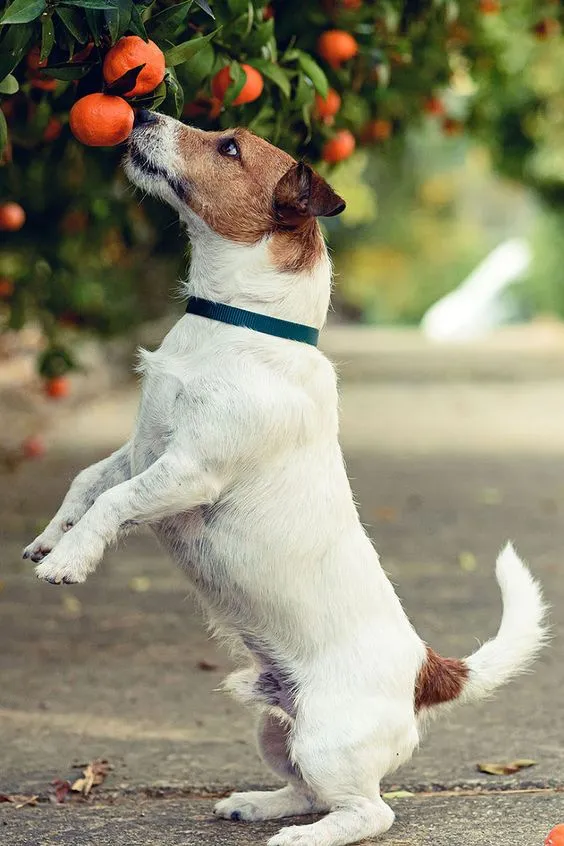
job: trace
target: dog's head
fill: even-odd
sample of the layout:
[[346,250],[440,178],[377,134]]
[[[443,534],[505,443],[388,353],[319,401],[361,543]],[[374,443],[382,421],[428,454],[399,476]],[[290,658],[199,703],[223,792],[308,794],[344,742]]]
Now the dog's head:
[[307,165],[295,162],[289,155],[245,129],[208,132],[193,128],[167,117],[144,111],[138,114],[125,162],[126,173],[137,186],[171,204],[186,224],[191,238],[196,239],[199,232],[211,230],[223,238],[235,243],[253,245],[272,235],[272,252],[279,265],[287,265],[286,269],[312,258],[312,245],[319,240],[316,217],[333,216],[343,211],[345,203],[322,178]]

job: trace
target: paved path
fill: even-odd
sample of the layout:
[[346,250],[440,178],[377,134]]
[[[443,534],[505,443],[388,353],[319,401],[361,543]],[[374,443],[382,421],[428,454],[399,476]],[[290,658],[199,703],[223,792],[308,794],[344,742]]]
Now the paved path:
[[[492,574],[496,551],[511,536],[543,582],[553,609],[554,641],[533,674],[518,680],[487,704],[459,709],[435,726],[416,757],[385,785],[386,790],[408,789],[418,795],[393,801],[399,822],[381,842],[396,846],[535,846],[564,813],[564,711],[562,707],[564,602],[564,473],[564,380],[554,371],[544,381],[509,380],[505,371],[484,383],[458,377],[412,383],[409,356],[395,378],[345,384],[343,395],[343,435],[350,472],[363,516],[418,632],[441,652],[462,656],[495,631],[500,612],[499,594]],[[110,450],[127,433],[135,403],[134,390],[98,402],[74,415],[54,436],[48,459],[24,467],[16,479],[4,479],[0,496],[3,541],[0,550],[0,791],[46,795],[50,780],[78,775],[73,766],[101,756],[112,762],[112,773],[90,803],[75,802],[58,807],[42,800],[36,808],[0,805],[0,830],[8,846],[70,846],[76,844],[175,846],[262,843],[277,827],[210,821],[211,798],[237,786],[275,784],[256,756],[248,713],[215,689],[230,665],[226,655],[209,641],[183,579],[149,536],[132,537],[124,547],[112,552],[88,584],[61,590],[37,583],[17,552],[50,515],[75,470]],[[534,758],[538,764],[512,777],[489,776],[476,771],[478,761],[507,761]]]

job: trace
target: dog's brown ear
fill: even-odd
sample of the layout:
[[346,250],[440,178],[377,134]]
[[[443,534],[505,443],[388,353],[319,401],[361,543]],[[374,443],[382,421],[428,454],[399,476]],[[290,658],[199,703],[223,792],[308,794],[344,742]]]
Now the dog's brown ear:
[[340,214],[345,208],[345,202],[331,187],[327,182],[305,163],[299,162],[294,165],[281,177],[276,186],[274,196],[274,210],[276,219],[282,226],[291,227],[297,226],[310,216],[334,216]]

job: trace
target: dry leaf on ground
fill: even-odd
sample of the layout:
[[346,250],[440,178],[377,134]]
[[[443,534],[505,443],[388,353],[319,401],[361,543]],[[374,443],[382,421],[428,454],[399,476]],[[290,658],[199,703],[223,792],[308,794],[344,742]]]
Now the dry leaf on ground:
[[512,762],[505,763],[501,762],[492,762],[478,763],[477,768],[479,771],[487,774],[498,775],[510,775],[516,773],[520,770],[534,766],[537,762],[531,759],[519,759]]
[[103,783],[111,768],[107,760],[97,759],[87,764],[84,768],[82,777],[75,780],[70,789],[74,792],[79,792],[84,796],[88,796],[92,788]]
[[17,810],[18,809],[28,805],[36,806],[39,797],[35,795],[15,794],[8,794],[0,793],[0,803],[5,802],[13,804]]
[[51,783],[55,789],[53,794],[49,797],[51,801],[56,804],[60,804],[64,803],[71,789],[71,785],[68,780],[54,779]]
[[477,563],[476,558],[473,553],[468,551],[464,551],[459,553],[459,565],[461,569],[467,572],[473,572],[477,567]]
[[408,798],[414,796],[415,794],[409,791],[405,790],[399,790],[395,791],[389,792],[382,794],[382,798],[389,800],[404,798]]

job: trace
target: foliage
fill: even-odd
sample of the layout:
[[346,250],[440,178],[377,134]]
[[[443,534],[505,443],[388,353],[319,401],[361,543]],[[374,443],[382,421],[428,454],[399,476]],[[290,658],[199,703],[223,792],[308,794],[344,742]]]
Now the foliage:
[[[70,137],[67,112],[78,97],[105,89],[100,68],[106,51],[125,33],[153,39],[167,56],[165,82],[152,94],[132,99],[132,105],[154,108],[208,129],[243,124],[294,154],[319,163],[325,142],[343,128],[353,133],[359,144],[373,144],[388,155],[406,131],[430,113],[447,136],[458,134],[465,121],[495,149],[500,166],[557,194],[563,179],[558,109],[562,94],[560,8],[550,0],[513,0],[503,9],[493,0],[273,0],[181,0],[0,0],[0,135],[4,164],[0,169],[0,201],[15,200],[25,208],[27,223],[17,232],[1,233],[0,278],[13,284],[0,288],[6,325],[19,329],[29,319],[40,321],[50,345],[41,362],[46,376],[73,366],[72,356],[61,352],[61,330],[69,326],[105,333],[122,331],[165,305],[162,280],[179,268],[179,234],[168,211],[147,201],[141,209],[119,173],[120,149],[87,149]],[[355,58],[338,65],[319,56],[319,35],[335,28],[352,34],[359,47]],[[240,63],[252,64],[264,77],[264,92],[255,102],[233,106],[245,80]],[[334,118],[316,118],[315,95],[326,96],[329,86],[340,94],[342,105]],[[211,79],[225,64],[230,66],[231,85],[222,104],[211,96]],[[558,151],[549,168],[546,150]],[[154,256],[162,273],[155,273]]]

